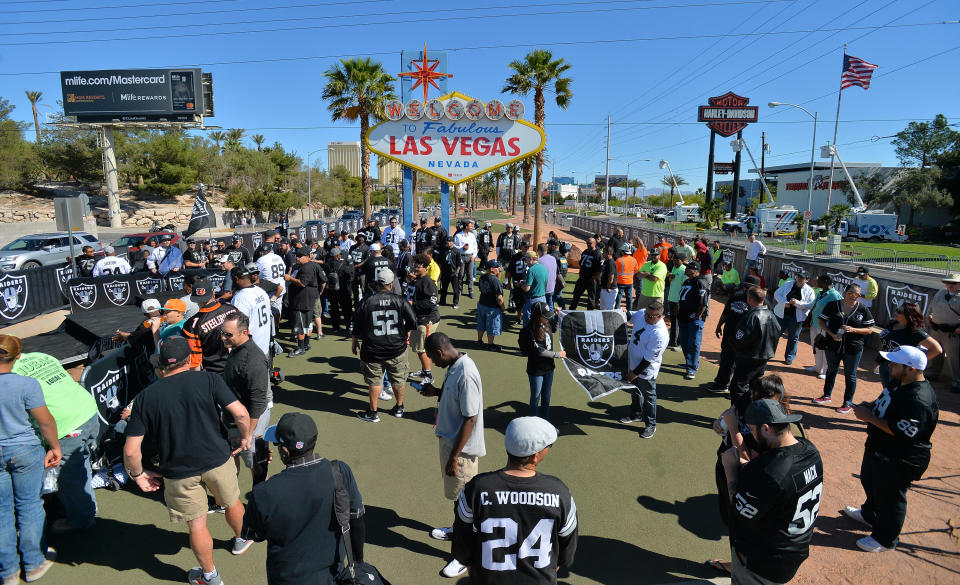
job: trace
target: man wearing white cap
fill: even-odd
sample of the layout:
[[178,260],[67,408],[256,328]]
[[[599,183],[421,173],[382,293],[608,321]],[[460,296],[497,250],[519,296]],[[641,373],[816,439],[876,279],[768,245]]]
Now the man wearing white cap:
[[900,346],[896,352],[879,352],[889,363],[891,383],[874,402],[866,402],[854,407],[855,416],[868,424],[860,478],[866,498],[860,509],[848,505],[843,511],[846,516],[872,528],[871,534],[857,541],[858,547],[867,552],[885,552],[895,549],[906,514],[906,494],[912,482],[921,478],[929,463],[932,446],[930,440],[938,422],[939,412],[938,402],[932,386],[924,379],[923,372],[927,364],[927,357],[921,349],[911,346]]
[[945,289],[937,292],[931,301],[926,318],[930,326],[931,336],[943,347],[943,354],[934,360],[929,378],[952,381],[951,392],[960,394],[960,273],[952,273],[942,279]]
[[537,465],[544,460],[557,438],[556,428],[544,419],[530,416],[517,418],[510,422],[505,433],[507,464],[500,470],[477,475],[463,489],[455,506],[456,520],[454,526],[454,556],[459,563],[470,568],[472,581],[479,583],[557,583],[558,567],[572,565],[578,541],[578,525],[577,508],[568,488],[559,478],[536,472]]
[[124,258],[116,256],[115,250],[111,245],[104,248],[105,257],[99,260],[94,266],[92,273],[93,278],[107,275],[128,274],[131,272],[131,267],[128,261]]

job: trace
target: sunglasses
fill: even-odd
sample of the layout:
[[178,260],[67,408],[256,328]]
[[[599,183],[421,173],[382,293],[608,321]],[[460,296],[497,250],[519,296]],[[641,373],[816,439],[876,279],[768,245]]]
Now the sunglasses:
[[645,318],[648,320],[654,320],[658,319],[662,317],[662,313],[645,313]]

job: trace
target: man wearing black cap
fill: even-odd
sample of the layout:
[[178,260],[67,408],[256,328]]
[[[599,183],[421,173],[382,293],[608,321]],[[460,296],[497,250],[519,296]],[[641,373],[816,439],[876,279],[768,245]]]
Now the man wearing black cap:
[[685,275],[687,278],[680,290],[680,297],[677,307],[677,319],[679,323],[679,330],[678,339],[684,355],[686,372],[683,379],[690,380],[695,379],[699,366],[699,357],[704,324],[709,314],[711,278],[700,274],[700,266],[698,262],[692,261],[686,265]]
[[490,252],[493,245],[492,222],[486,221],[484,227],[476,230],[477,250],[477,257],[479,259],[481,271],[486,268]]
[[205,287],[202,295],[200,289],[196,290],[192,298],[200,304],[198,312],[184,323],[182,331],[183,337],[187,339],[192,350],[191,363],[191,369],[201,369],[214,373],[223,373],[228,351],[222,340],[220,333],[220,328],[227,315],[238,310],[234,306],[215,298],[210,287]]
[[878,285],[875,279],[870,276],[869,268],[865,266],[860,266],[857,270],[856,276],[852,282],[859,285],[861,289],[860,303],[868,308],[872,308],[872,304],[878,295]]
[[232,244],[227,250],[227,258],[236,265],[246,265],[252,261],[252,256],[249,250],[243,245],[241,236],[235,234],[232,238]]
[[196,269],[203,268],[207,265],[207,260],[203,254],[198,248],[196,240],[190,237],[187,241],[187,251],[183,253],[184,268],[191,268]]
[[210,260],[208,267],[214,270],[220,270],[224,261],[227,259],[226,252],[226,243],[222,240],[214,240],[213,248],[210,254]]
[[766,304],[766,291],[758,286],[748,288],[746,298],[749,309],[739,320],[734,334],[736,355],[732,385],[730,389],[732,405],[736,407],[742,413],[750,399],[750,383],[763,375],[767,363],[775,354],[782,331],[774,314]]
[[[448,241],[449,233],[444,227],[440,216],[435,216],[433,230],[433,247],[436,254],[445,254],[446,248],[451,245]],[[439,263],[440,259],[435,258]]]
[[[455,516],[453,546],[455,561],[470,569],[471,580],[480,583],[556,583],[559,566],[568,567],[573,563],[578,541],[578,517],[576,504],[568,488],[559,478],[537,472],[536,468],[546,457],[557,439],[556,428],[540,417],[517,417],[508,424],[504,439],[507,456],[507,465],[500,470],[477,475],[466,484],[455,504]],[[521,542],[518,555],[515,545]]]
[[752,276],[747,276],[726,301],[724,308],[716,326],[715,334],[717,338],[721,338],[721,350],[717,374],[712,384],[706,388],[713,393],[727,393],[731,381],[737,354],[736,347],[736,333],[740,319],[750,308],[747,302],[747,289],[759,285],[759,279]]
[[[235,464],[230,460],[232,455],[246,449],[250,418],[248,412],[219,375],[190,369],[191,350],[185,338],[175,336],[165,340],[153,358],[160,378],[137,395],[125,432],[124,465],[128,475],[143,492],[159,491],[163,478],[164,498],[172,521],[186,521],[190,534],[190,546],[201,566],[189,570],[188,581],[195,585],[221,585],[221,580],[213,561],[213,541],[207,526],[207,489],[211,492],[219,505],[225,507],[225,519],[235,533],[231,552],[236,555],[243,554],[252,543],[240,537],[245,506],[241,502]],[[145,441],[154,447],[159,461],[157,471],[145,469],[140,448]],[[240,433],[232,445],[229,441],[221,418],[221,411],[231,415]]]
[[823,466],[819,452],[809,440],[795,437],[789,426],[802,418],[799,414],[787,414],[779,402],[771,399],[762,399],[749,404],[743,418],[758,443],[758,453],[750,453],[749,459],[742,458],[736,446],[723,453],[722,460],[732,508],[729,515],[733,583],[765,585],[787,583],[794,577],[802,562],[807,558],[814,525],[820,505],[823,487]]
[[309,248],[304,247],[297,250],[296,254],[297,266],[292,274],[285,275],[285,279],[290,286],[291,296],[289,307],[292,311],[292,331],[297,340],[297,348],[288,354],[288,358],[293,358],[304,354],[309,348],[309,341],[307,337],[313,326],[313,311],[314,305],[319,296],[321,286],[326,280],[321,267],[312,261]]
[[354,307],[358,304],[361,296],[361,292],[363,288],[363,279],[364,267],[369,255],[369,247],[367,243],[366,235],[362,232],[359,232],[356,237],[356,243],[349,248],[348,260],[352,262],[354,277],[352,283],[352,299]]
[[354,275],[352,262],[344,259],[341,248],[333,247],[327,261],[324,265],[327,278],[327,283],[324,293],[328,300],[328,305],[331,316],[332,333],[340,333],[342,322],[349,326],[352,314],[351,303],[352,280]]
[[286,469],[254,487],[244,515],[242,533],[245,539],[268,542],[266,573],[268,585],[332,585],[342,565],[341,548],[341,530],[334,513],[334,464],[339,473],[343,487],[349,495],[350,541],[355,560],[362,563],[365,531],[364,506],[351,469],[344,461],[325,459],[314,452],[318,433],[316,425],[311,417],[302,413],[294,412],[283,415],[277,424],[267,429],[263,439],[278,445],[279,456]]
[[802,270],[791,279],[786,280],[775,292],[774,297],[777,302],[774,312],[781,321],[782,327],[787,332],[787,341],[785,351],[785,365],[791,365],[795,358],[797,353],[799,339],[803,324],[816,301],[816,294],[808,283],[809,275],[808,271]]

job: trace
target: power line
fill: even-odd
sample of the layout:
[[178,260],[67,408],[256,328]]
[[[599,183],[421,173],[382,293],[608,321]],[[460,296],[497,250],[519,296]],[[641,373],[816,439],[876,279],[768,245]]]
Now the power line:
[[[185,0],[187,1],[158,2],[154,3],[135,4],[123,6],[118,6],[114,5],[108,6],[84,7],[65,7],[51,8],[32,10],[20,10],[6,11],[7,14],[39,13],[48,12],[78,11],[89,10],[110,10],[147,7],[162,6],[189,5],[196,6],[196,1]],[[204,0],[208,3],[224,3],[237,2],[242,0]],[[30,2],[31,5],[39,2]],[[56,0],[46,0],[50,2]],[[45,0],[38,0],[41,2]]]

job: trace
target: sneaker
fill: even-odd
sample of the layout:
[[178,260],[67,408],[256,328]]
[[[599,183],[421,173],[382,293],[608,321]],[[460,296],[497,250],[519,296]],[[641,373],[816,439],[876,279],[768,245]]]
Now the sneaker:
[[828,404],[832,401],[832,397],[830,396],[824,395],[822,396],[814,399],[814,402],[818,404]]
[[846,414],[850,413],[854,409],[849,405],[845,405],[837,409],[837,412],[841,414]]
[[[57,554],[55,549],[48,547],[45,554],[45,561],[37,567],[29,571],[25,572],[24,579],[25,582],[29,582],[36,581],[43,577],[48,570],[53,566],[56,559]],[[19,580],[13,581],[15,584]]]
[[[452,307],[453,309],[457,309],[459,308],[458,304],[454,304]],[[457,561],[452,561],[455,562]]]
[[714,383],[712,383],[706,388],[709,392],[719,394],[725,394],[729,393],[729,389],[727,387]]
[[394,395],[386,389],[382,387],[379,397],[380,400],[392,400],[394,397]]
[[378,413],[379,412],[367,410],[363,412],[357,413],[357,417],[366,422],[376,423],[381,422]]
[[289,358],[293,358],[298,357],[306,353],[306,350],[303,348],[297,348],[290,352],[287,356]]
[[231,554],[236,555],[242,555],[253,544],[253,540],[249,540],[237,537],[234,537],[232,540]]
[[438,527],[440,528],[435,528],[430,532],[430,536],[435,539],[439,540],[450,541],[452,540],[453,531],[452,527]]
[[696,372],[688,372],[682,377],[686,380],[691,380],[695,379],[696,375]]
[[87,530],[91,528],[95,525],[95,519],[91,519],[89,522],[82,526],[76,527],[72,525],[64,518],[61,518],[54,521],[50,526],[50,532],[57,535],[61,535],[70,534]]
[[681,351],[681,346],[677,345],[673,345],[675,346],[670,346],[667,348],[671,351],[677,352]]
[[863,516],[861,508],[858,508],[850,506],[846,506],[842,511],[843,514],[849,518],[868,527],[873,527]]
[[826,379],[826,375],[825,373],[821,373],[820,375],[819,373],[817,377],[820,379]]
[[391,413],[396,417],[399,418],[403,418],[404,414],[404,406],[402,405],[396,405],[394,409],[393,409]]
[[209,504],[207,514],[221,513],[225,513],[225,507],[219,505],[215,503]]
[[894,550],[895,546],[891,548],[884,547],[871,536],[867,536],[858,540],[857,541],[857,546],[864,551],[874,553],[886,552]]
[[623,424],[631,424],[636,422],[640,422],[643,418],[640,416],[626,416],[619,419],[619,422]]
[[223,582],[218,572],[210,579],[206,579],[203,574],[203,571],[201,567],[192,567],[188,573],[188,582],[192,585],[223,585]]
[[421,370],[414,372],[410,373],[407,378],[421,378],[425,376],[425,371],[421,369]]
[[639,437],[642,439],[649,439],[653,437],[655,433],[656,427],[655,425],[648,425],[640,432]]
[[785,359],[784,364],[787,365],[787,366],[792,365],[793,361],[792,359],[790,360],[786,360]]
[[455,559],[453,559],[440,571],[440,575],[444,577],[453,578],[457,577],[465,573],[468,568]]
[[431,375],[433,374],[429,374],[424,376],[421,380],[421,384],[433,384],[435,378]]

